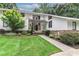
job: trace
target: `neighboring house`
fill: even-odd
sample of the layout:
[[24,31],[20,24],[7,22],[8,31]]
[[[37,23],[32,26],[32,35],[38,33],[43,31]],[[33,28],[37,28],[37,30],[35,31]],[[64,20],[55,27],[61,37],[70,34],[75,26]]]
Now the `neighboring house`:
[[[33,26],[33,30],[36,31],[43,31],[48,30],[55,31],[59,30],[57,31],[62,30],[79,30],[79,19],[75,18],[71,18],[67,17],[58,16],[50,14],[38,13],[32,12],[18,11],[21,12],[22,16],[23,15],[25,22],[25,27],[21,30],[25,30],[26,31],[31,29],[31,26]],[[1,19],[0,22],[0,29],[10,30],[10,29]],[[0,16],[2,16],[3,12],[4,11],[7,9],[0,9]]]

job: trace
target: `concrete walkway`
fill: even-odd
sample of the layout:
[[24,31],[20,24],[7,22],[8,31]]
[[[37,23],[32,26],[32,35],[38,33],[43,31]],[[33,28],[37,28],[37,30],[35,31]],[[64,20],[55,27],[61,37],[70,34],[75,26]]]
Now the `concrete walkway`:
[[63,51],[52,55],[50,56],[79,56],[79,49],[75,49],[62,43],[52,39],[53,38],[50,38],[44,35],[38,35],[48,41],[52,44],[54,44],[54,45],[62,50]]

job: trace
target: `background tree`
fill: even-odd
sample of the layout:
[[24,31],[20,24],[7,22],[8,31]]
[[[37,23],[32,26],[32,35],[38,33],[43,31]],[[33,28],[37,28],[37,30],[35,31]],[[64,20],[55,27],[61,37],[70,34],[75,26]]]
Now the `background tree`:
[[23,20],[21,15],[18,11],[14,10],[7,10],[9,11],[5,11],[3,14],[4,16],[2,18],[3,21],[10,27],[13,32],[14,32],[19,29],[24,27],[24,20]]
[[15,3],[0,3],[0,8],[4,8],[13,9],[13,8],[17,9],[17,7]]
[[47,13],[48,13],[49,8],[48,5],[49,7],[48,3],[44,3],[42,4],[42,3],[37,5],[41,6],[39,8],[35,8],[34,11],[35,12]]
[[[47,4],[40,4],[40,7],[35,9],[34,12],[38,12],[52,14],[62,16],[72,17],[79,18],[79,4],[77,3],[66,3],[64,4],[51,4],[53,5]],[[42,11],[41,12],[41,10],[42,10]]]
[[79,4],[75,3],[69,3],[71,4],[66,3],[68,4],[58,4],[55,6],[53,8],[52,14],[63,16],[72,17],[79,18]]

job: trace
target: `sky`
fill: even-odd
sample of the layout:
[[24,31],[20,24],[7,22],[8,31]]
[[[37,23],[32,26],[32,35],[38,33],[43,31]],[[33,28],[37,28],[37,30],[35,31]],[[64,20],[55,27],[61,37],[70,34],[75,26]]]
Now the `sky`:
[[32,12],[34,9],[39,7],[38,4],[34,3],[18,3],[16,4],[19,9],[29,11],[27,12]]
[[[28,12],[32,12],[34,9],[39,7],[38,3],[16,3],[17,7],[21,10],[23,10]],[[55,5],[55,3],[50,3],[49,5],[50,7]]]

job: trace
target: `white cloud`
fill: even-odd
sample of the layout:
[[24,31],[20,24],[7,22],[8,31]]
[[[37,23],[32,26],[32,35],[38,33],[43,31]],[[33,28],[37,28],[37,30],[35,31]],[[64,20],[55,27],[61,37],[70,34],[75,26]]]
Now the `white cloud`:
[[24,9],[28,11],[33,11],[35,8],[39,7],[38,4],[25,4],[18,6],[19,8],[24,10]]

